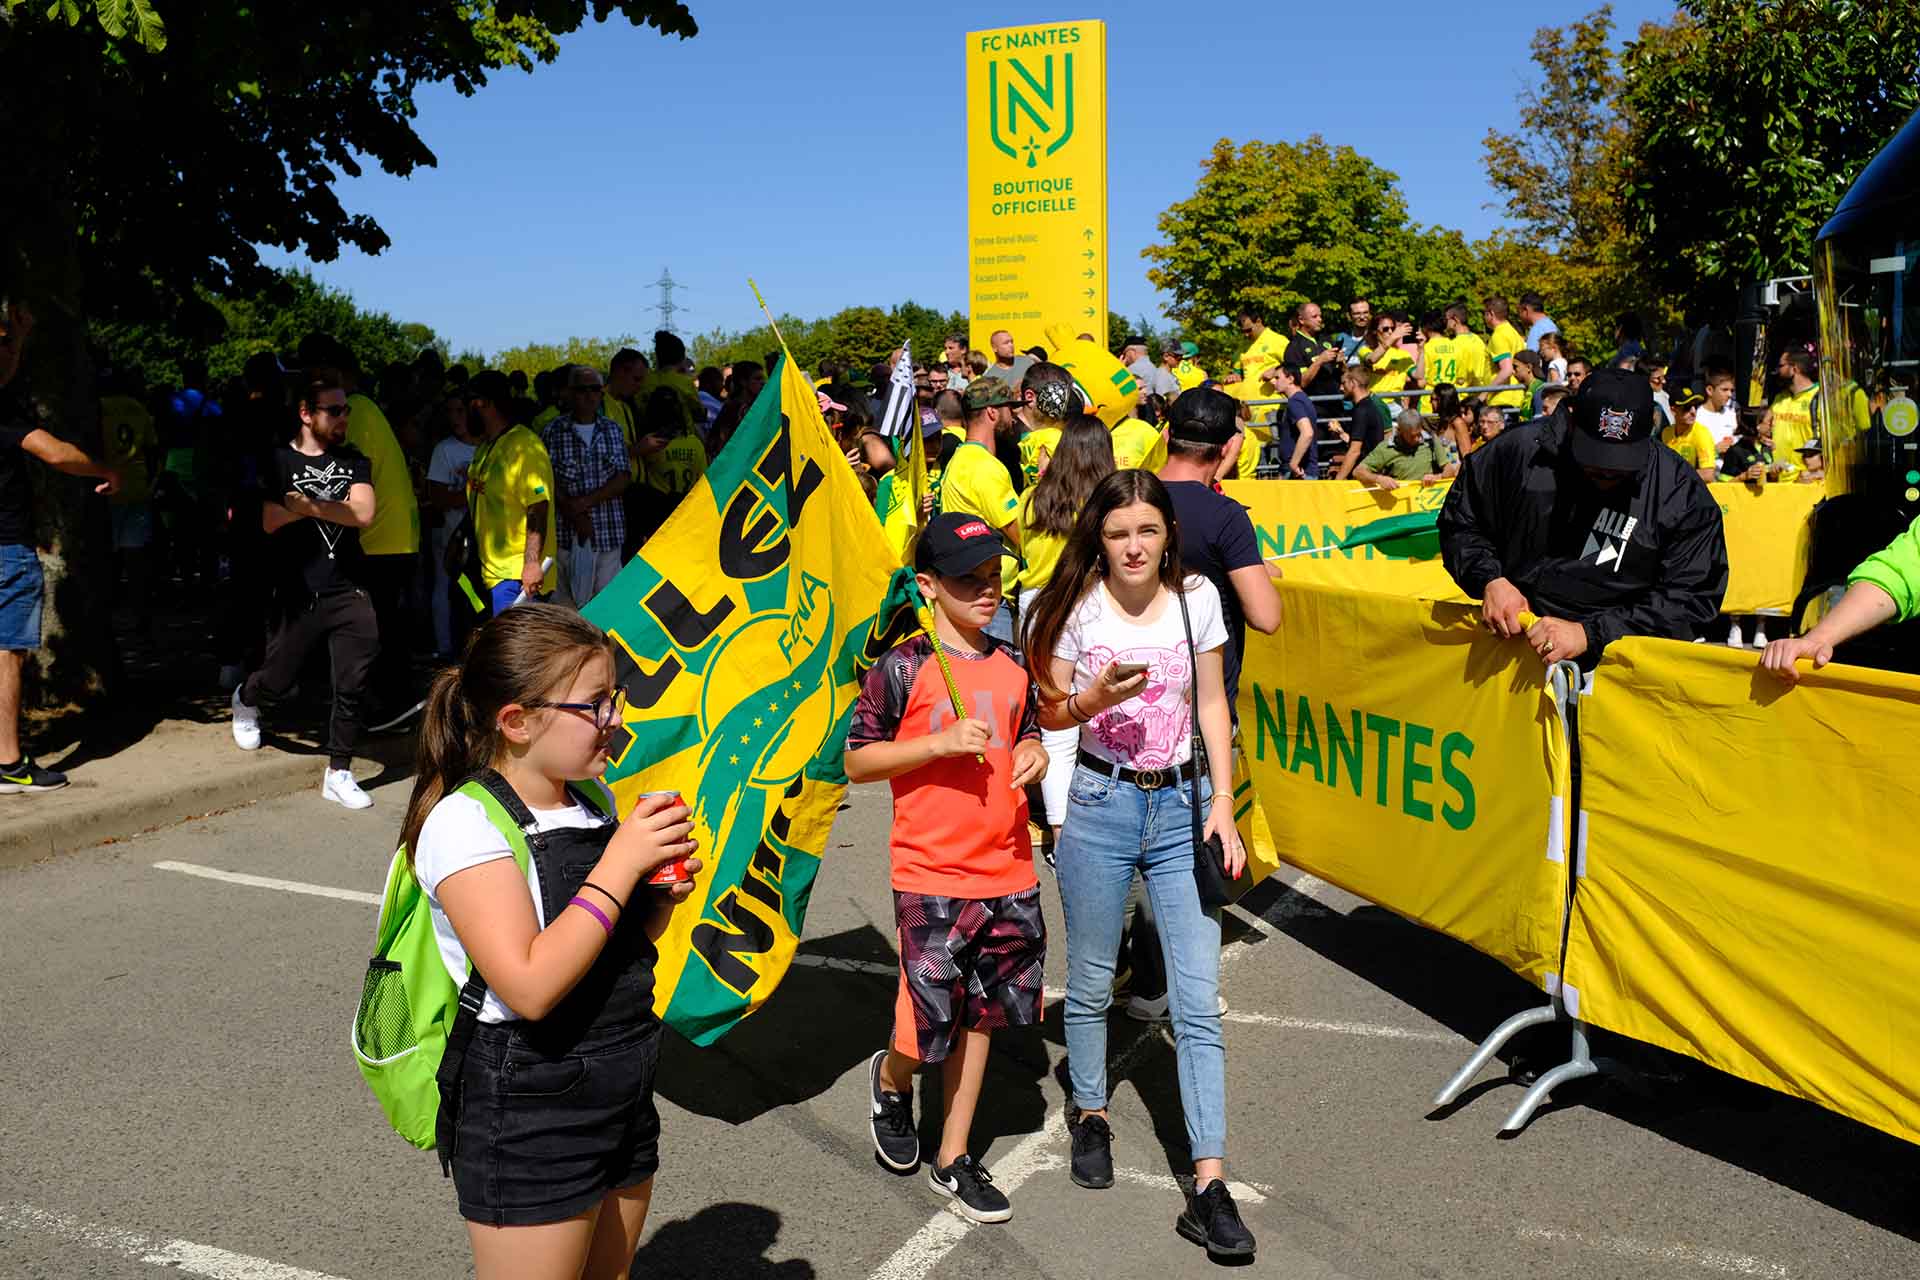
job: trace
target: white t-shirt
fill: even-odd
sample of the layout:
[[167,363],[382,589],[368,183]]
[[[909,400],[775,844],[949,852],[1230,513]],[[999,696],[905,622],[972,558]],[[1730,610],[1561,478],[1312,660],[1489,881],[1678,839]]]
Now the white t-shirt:
[[1730,401],[1724,410],[1716,412],[1703,405],[1696,412],[1695,420],[1698,424],[1706,426],[1713,435],[1717,446],[1731,441],[1735,435],[1738,422],[1738,413]]
[[[464,986],[469,974],[469,957],[437,898],[437,887],[448,875],[498,859],[512,857],[512,850],[478,799],[454,793],[439,801],[425,820],[415,846],[415,873],[430,901],[437,944],[448,972],[457,985]],[[597,811],[576,802],[557,809],[530,808],[538,830],[589,829],[611,821]],[[489,988],[479,1020],[485,1023],[499,1023],[520,1018]],[[529,857],[526,877],[539,927],[546,927],[537,864]]]
[[449,435],[436,444],[431,456],[427,478],[430,482],[445,485],[464,492],[467,473],[476,449],[474,444]]
[[[1111,660],[1149,664],[1147,683],[1139,694],[1093,718],[1080,729],[1080,747],[1102,758],[1132,768],[1177,767],[1192,758],[1190,689],[1195,665],[1187,645],[1178,599],[1167,592],[1157,604],[1159,612],[1150,623],[1137,624],[1120,613],[1103,582],[1088,593],[1068,621],[1055,648],[1054,658],[1074,661],[1074,689],[1090,688]],[[1195,645],[1202,654],[1223,647],[1228,641],[1219,592],[1207,578],[1189,575],[1185,594]]]
[[1548,362],[1549,382],[1565,384],[1567,378],[1568,362],[1564,357],[1557,357]]

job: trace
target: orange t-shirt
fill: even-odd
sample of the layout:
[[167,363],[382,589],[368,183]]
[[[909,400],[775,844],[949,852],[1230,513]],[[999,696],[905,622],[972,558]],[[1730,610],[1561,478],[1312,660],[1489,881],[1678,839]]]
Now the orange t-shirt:
[[[1028,673],[1006,645],[992,640],[985,656],[947,648],[947,656],[965,707],[993,728],[984,765],[972,756],[941,758],[890,780],[895,811],[891,834],[892,888],[899,891],[969,899],[998,898],[1036,887],[1025,792],[1011,786],[1013,746],[1038,737],[1037,694]],[[954,723],[953,705],[929,638],[920,633],[894,648],[868,672],[851,718],[846,747],[850,751],[881,741],[899,741],[941,732]]]

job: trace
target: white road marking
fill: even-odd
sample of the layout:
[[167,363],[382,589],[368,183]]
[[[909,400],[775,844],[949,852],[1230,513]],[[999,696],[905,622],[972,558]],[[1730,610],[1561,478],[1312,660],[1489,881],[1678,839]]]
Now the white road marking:
[[59,1237],[68,1242],[140,1262],[214,1280],[340,1280],[339,1277],[179,1239],[153,1237],[83,1221],[21,1203],[0,1203],[0,1226]]
[[[1166,1174],[1116,1167],[1113,1172],[1116,1180],[1184,1194],[1178,1179]],[[1273,1190],[1271,1186],[1228,1179],[1226,1186],[1237,1202],[1245,1204],[1257,1204],[1264,1203]]]
[[1387,1025],[1243,1012],[1231,1009],[1221,1017],[1225,1022],[1251,1025],[1270,1026],[1291,1030],[1312,1031],[1372,1038],[1391,1039],[1447,1044],[1467,1043],[1460,1037],[1447,1032],[1396,1027]]
[[233,884],[290,892],[378,906],[383,901],[380,894],[233,872],[179,861],[162,861],[151,865],[155,868]]
[[[1229,1010],[1223,1017],[1225,1022],[1378,1038],[1453,1044],[1458,1038],[1448,1033],[1342,1021],[1304,1018]],[[379,906],[382,896],[373,893],[241,873],[176,861],[164,861],[153,864],[154,868],[235,884]],[[797,952],[793,962],[797,965],[893,978],[898,972],[896,964]],[[1270,926],[1251,913],[1234,906],[1233,910],[1263,930],[1272,931]],[[1059,1001],[1066,996],[1063,988],[1049,987],[1042,992],[1047,1001]]]
[[1629,1237],[1596,1236],[1560,1228],[1523,1226],[1516,1231],[1519,1239],[1536,1243],[1569,1244],[1626,1258],[1653,1260],[1682,1264],[1733,1275],[1765,1278],[1769,1280],[1791,1280],[1792,1274],[1785,1265],[1730,1251],[1678,1243],[1649,1242]]

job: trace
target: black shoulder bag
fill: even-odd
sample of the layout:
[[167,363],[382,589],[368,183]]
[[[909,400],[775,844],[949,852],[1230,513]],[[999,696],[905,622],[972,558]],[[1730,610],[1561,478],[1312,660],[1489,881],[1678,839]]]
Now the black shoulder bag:
[[1236,882],[1226,876],[1224,845],[1218,836],[1205,836],[1200,787],[1201,776],[1208,773],[1207,754],[1201,729],[1198,696],[1198,653],[1195,647],[1185,594],[1183,590],[1176,593],[1188,645],[1190,662],[1189,692],[1192,774],[1190,780],[1192,834],[1194,850],[1194,876],[1201,905],[1206,912],[1217,911],[1237,898]]

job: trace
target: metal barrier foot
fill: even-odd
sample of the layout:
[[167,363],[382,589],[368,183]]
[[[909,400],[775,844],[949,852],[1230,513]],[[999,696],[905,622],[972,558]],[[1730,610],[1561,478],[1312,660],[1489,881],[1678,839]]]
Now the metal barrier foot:
[[1584,1024],[1574,1020],[1571,1024],[1571,1060],[1546,1072],[1534,1083],[1502,1125],[1502,1134],[1515,1134],[1524,1129],[1555,1088],[1574,1080],[1599,1074],[1600,1068],[1592,1057]]
[[1562,1016],[1558,1001],[1539,1008],[1525,1010],[1507,1019],[1484,1040],[1467,1062],[1447,1083],[1434,1098],[1433,1107],[1444,1107],[1459,1097],[1477,1074],[1512,1037],[1528,1027],[1550,1023]]

